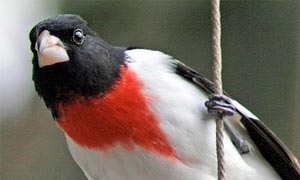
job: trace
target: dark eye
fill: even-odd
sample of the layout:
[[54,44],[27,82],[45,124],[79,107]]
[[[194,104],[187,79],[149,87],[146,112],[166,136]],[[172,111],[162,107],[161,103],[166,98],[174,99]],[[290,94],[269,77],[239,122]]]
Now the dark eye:
[[73,41],[78,45],[79,45],[83,44],[85,36],[84,35],[82,30],[80,29],[75,29],[73,33]]

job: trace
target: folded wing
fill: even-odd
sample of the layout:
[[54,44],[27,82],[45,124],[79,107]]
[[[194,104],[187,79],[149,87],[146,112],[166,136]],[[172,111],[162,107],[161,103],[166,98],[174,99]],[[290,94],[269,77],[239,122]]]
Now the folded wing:
[[[298,161],[294,155],[291,152],[283,143],[273,132],[246,109],[242,106],[238,104],[237,111],[241,117],[240,121],[247,130],[248,134],[259,150],[263,156],[277,172],[283,179],[294,180],[300,180],[300,166]],[[215,93],[213,83],[206,78],[202,75],[186,65],[178,61],[175,61],[176,69],[177,73],[183,77],[190,81],[202,89],[209,94]],[[223,93],[227,96],[229,94]]]

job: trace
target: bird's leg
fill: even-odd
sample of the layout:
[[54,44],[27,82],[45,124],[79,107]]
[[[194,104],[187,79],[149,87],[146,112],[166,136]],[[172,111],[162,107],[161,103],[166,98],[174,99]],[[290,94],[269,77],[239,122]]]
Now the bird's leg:
[[227,97],[223,95],[219,95],[213,94],[209,96],[209,100],[205,102],[205,106],[207,107],[208,113],[215,115],[217,115],[220,117],[229,116],[233,116],[235,111],[236,111],[236,108],[231,104],[231,100]]
[[[236,110],[236,109],[231,103],[231,102],[230,98],[226,97],[227,96],[213,94],[209,96],[209,100],[205,102],[205,106],[207,107],[208,111],[208,113],[219,116],[220,117],[229,116],[233,116]],[[240,154],[244,154],[249,152],[250,148],[248,142],[244,139],[242,137],[235,129],[231,127],[229,122],[225,119],[224,118],[224,123],[226,131],[234,145],[236,147]]]
[[245,154],[249,152],[250,151],[250,147],[248,142],[233,128],[227,120],[228,119],[224,119],[224,125],[225,129],[231,140],[233,144],[236,148],[240,154]]

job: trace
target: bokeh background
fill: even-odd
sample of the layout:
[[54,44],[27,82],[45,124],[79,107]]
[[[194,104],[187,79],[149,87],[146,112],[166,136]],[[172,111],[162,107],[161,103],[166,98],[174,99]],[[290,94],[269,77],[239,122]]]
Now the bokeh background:
[[[38,0],[0,0],[1,4],[0,9],[1,34],[0,49],[0,173],[0,180],[35,180],[46,179],[80,180],[85,178],[80,170],[72,159],[67,149],[63,134],[55,125],[49,112],[45,107],[41,99],[35,94],[31,77],[31,53],[29,47],[28,33],[35,24],[47,17],[63,13],[79,14],[88,21],[90,26],[97,31],[102,38],[114,45],[121,46],[136,46],[160,50],[165,52],[193,67],[205,75],[211,77],[212,58],[210,45],[211,41],[210,4],[208,0],[124,0],[116,1],[76,0],[52,1]],[[300,155],[300,31],[300,1],[241,1],[222,1],[221,5],[222,19],[222,39],[224,67],[223,71],[224,89],[263,120],[287,145],[299,159]]]

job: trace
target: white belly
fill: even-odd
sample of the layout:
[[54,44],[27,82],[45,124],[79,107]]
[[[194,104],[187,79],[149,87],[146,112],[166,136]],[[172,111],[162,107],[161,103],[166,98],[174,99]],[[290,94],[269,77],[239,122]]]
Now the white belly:
[[[171,57],[155,51],[140,50],[133,50],[128,52],[129,65],[139,76],[145,85],[144,90],[144,94],[149,94],[158,100],[149,104],[149,108],[158,116],[160,127],[165,133],[170,144],[174,149],[178,159],[177,161],[171,160],[143,149],[137,146],[133,149],[129,150],[118,145],[111,147],[105,151],[101,150],[83,148],[75,143],[67,137],[68,146],[72,155],[75,160],[85,173],[89,179],[102,180],[204,180],[217,179],[217,168],[215,148],[215,123],[214,118],[207,113],[203,102],[207,100],[207,95],[197,88],[174,73],[170,61]],[[226,179],[242,180],[246,179],[265,180],[271,180],[280,179],[277,174],[255,149],[245,156],[241,156],[235,148],[227,136],[224,137],[225,150],[226,172]],[[143,56],[144,51],[146,51],[147,56]]]
[[[165,158],[155,154],[150,154],[137,146],[134,150],[127,150],[119,146],[110,149],[104,152],[99,150],[91,150],[83,148],[74,143],[71,139],[67,137],[68,146],[73,157],[85,174],[90,180],[184,180],[215,179],[213,175],[209,175],[209,169],[205,168],[201,170],[190,167],[180,162]],[[207,170],[208,172],[202,173]]]

